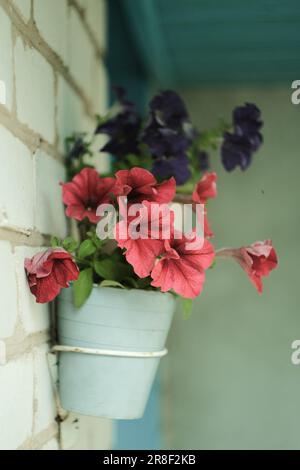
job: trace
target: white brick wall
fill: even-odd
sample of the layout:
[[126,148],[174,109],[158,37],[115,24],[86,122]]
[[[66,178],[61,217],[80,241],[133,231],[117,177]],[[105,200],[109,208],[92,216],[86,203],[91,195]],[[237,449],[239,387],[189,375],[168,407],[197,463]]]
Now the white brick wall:
[[87,119],[83,111],[83,104],[74,91],[64,78],[59,77],[58,81],[57,104],[57,124],[59,131],[59,148],[62,152],[64,149],[65,138],[72,132],[85,131],[91,130],[93,128],[85,126],[83,121]]
[[82,5],[86,12],[86,17],[89,24],[99,44],[101,45],[102,49],[106,48],[107,25],[106,20],[106,4],[104,0],[81,0]]
[[[65,220],[64,207],[61,198],[61,188],[60,183],[65,180],[65,169],[62,163],[58,162],[41,150],[38,150],[35,155],[35,170],[36,192],[35,198],[36,202],[35,213],[36,216],[35,225],[38,231],[44,234],[54,234],[62,238],[63,238],[67,235],[66,218]],[[48,178],[50,174],[52,178]]]
[[[0,5],[0,80],[5,81],[7,92],[7,103],[0,107],[0,156],[1,160],[0,185],[0,347],[7,352],[5,359],[0,366],[0,449],[28,449],[57,450],[60,446],[55,418],[57,413],[47,356],[50,334],[49,306],[36,303],[29,290],[24,270],[24,259],[32,256],[48,243],[46,236],[53,234],[64,237],[66,233],[66,225],[59,184],[64,178],[64,169],[61,159],[65,137],[75,131],[93,131],[94,125],[90,111],[101,113],[105,110],[107,95],[107,82],[106,69],[99,57],[99,51],[104,50],[106,17],[104,0],[80,0],[76,3],[65,0],[8,0]],[[77,441],[71,443],[71,448],[102,448],[111,445],[112,424],[106,421],[81,417]],[[100,170],[107,167],[107,159],[100,157]],[[86,13],[82,16],[78,7],[83,5]],[[15,27],[14,21],[23,27]]]
[[3,127],[0,127],[0,152],[1,160],[0,183],[0,226],[12,226],[27,229],[33,228],[34,222],[34,193],[33,170],[33,164],[32,157],[28,148],[18,139]]
[[70,71],[82,88],[86,91],[87,95],[91,98],[90,93],[90,77],[95,52],[91,46],[89,38],[77,12],[72,8],[70,16],[70,25],[69,48],[70,51],[69,62]]
[[12,42],[11,25],[8,17],[4,11],[0,10],[0,44],[5,44],[5,48],[1,49],[0,60],[0,80],[4,82],[6,90],[6,106],[11,110],[12,102],[13,76],[12,61]]
[[17,38],[15,49],[15,64],[16,86],[17,113],[20,120],[39,133],[50,143],[54,142],[55,133],[54,126],[54,111],[55,107],[54,92],[54,72],[49,64],[36,50],[24,45],[21,38]]
[[0,404],[0,448],[5,450],[16,449],[22,445],[22,443],[29,439],[32,433],[33,421],[33,390],[34,386],[33,373],[33,354],[25,354],[24,356],[10,362],[0,368],[1,397]]
[[13,335],[18,313],[17,295],[16,294],[17,289],[14,259],[11,246],[8,241],[0,241],[0,257],[1,261],[0,268],[0,286],[5,286],[0,296],[0,340]]
[[47,345],[42,345],[42,346],[35,348],[33,353],[34,361],[34,376],[35,398],[35,408],[34,421],[33,425],[35,434],[42,432],[50,423],[54,421],[57,413],[55,403],[52,380],[49,367],[48,368],[47,354],[49,349]]
[[68,11],[67,2],[60,0],[53,0],[49,2],[49,0],[37,0],[35,4],[34,14],[36,25],[42,36],[52,49],[61,57],[64,62],[67,62],[68,50],[68,36],[66,32],[68,28]]

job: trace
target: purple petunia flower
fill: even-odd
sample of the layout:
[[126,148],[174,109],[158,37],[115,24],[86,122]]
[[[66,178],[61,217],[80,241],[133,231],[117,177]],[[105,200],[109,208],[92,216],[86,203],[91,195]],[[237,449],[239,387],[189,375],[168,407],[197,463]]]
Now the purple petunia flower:
[[251,162],[253,149],[251,144],[248,138],[242,135],[234,134],[227,132],[224,135],[223,143],[221,148],[222,162],[224,167],[227,171],[231,171],[238,166],[243,170],[247,169]]
[[184,155],[189,145],[189,141],[184,135],[177,132],[169,128],[156,126],[155,123],[151,123],[146,129],[144,133],[143,141],[147,144],[152,155],[157,158],[162,157],[175,157]]
[[191,173],[189,169],[189,163],[188,159],[186,155],[183,155],[178,157],[168,157],[170,158],[163,157],[155,160],[154,164],[152,168],[152,172],[157,176],[163,179],[168,178],[174,176],[177,184],[180,185],[184,184],[190,177]]
[[95,133],[97,134],[101,133],[110,136],[110,140],[99,150],[104,152],[108,152],[118,157],[123,157],[131,153],[138,153],[138,137],[141,125],[141,119],[135,112],[127,111],[123,111],[113,118],[97,127]]
[[108,152],[118,157],[123,157],[129,154],[133,153],[135,154],[139,152],[138,147],[139,143],[138,139],[142,120],[135,111],[133,103],[125,99],[126,93],[123,87],[114,87],[115,93],[119,102],[122,106],[122,110],[114,117],[100,125],[95,129],[95,134],[106,134],[111,138],[99,151]]
[[225,132],[224,139],[221,149],[222,162],[227,171],[232,171],[237,165],[243,170],[247,169],[251,162],[253,153],[259,149],[263,141],[263,137],[259,131],[263,125],[261,118],[261,113],[259,109],[256,105],[249,103],[244,104],[246,105],[235,108],[233,115],[234,133]]
[[263,123],[261,119],[261,113],[259,109],[255,104],[249,103],[245,103],[245,106],[236,107],[233,113],[233,121],[235,129],[238,133],[248,136],[254,135],[258,133],[262,127]]
[[154,96],[149,105],[152,117],[157,123],[158,125],[168,127],[172,129],[181,129],[184,122],[188,120],[188,114],[184,103],[177,93],[171,90],[166,90]]

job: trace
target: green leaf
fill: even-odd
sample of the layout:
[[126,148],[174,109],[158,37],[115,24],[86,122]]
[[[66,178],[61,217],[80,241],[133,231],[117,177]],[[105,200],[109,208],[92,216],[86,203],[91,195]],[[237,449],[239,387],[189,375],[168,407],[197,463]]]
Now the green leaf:
[[62,245],[64,249],[71,253],[75,251],[78,247],[79,243],[72,237],[69,236],[63,240]]
[[93,286],[93,272],[92,268],[88,268],[81,271],[78,279],[74,283],[73,288],[74,300],[74,304],[76,308],[80,308],[88,298],[92,290]]
[[55,236],[52,236],[50,242],[52,248],[60,247],[61,246],[61,242],[59,238]]
[[134,154],[128,154],[126,157],[127,161],[128,161],[130,166],[132,167],[133,166],[140,166],[140,157]]
[[95,261],[94,264],[94,268],[97,274],[101,277],[105,279],[108,279],[115,280],[119,279],[119,275],[117,271],[116,263],[112,260],[108,258],[104,258],[106,259]]
[[190,316],[192,312],[193,300],[191,299],[183,298],[181,299],[182,303],[183,315],[185,319],[188,319]]
[[119,287],[123,289],[125,289],[125,286],[118,282],[113,280],[103,280],[103,281],[99,283],[99,287]]
[[132,267],[123,263],[116,261],[111,257],[109,258],[105,258],[101,260],[94,261],[94,268],[97,274],[102,278],[117,281],[122,281],[124,278],[132,276],[133,272]]
[[100,248],[102,246],[103,242],[97,235],[95,231],[89,231],[88,230],[87,235],[89,238],[93,243],[96,247],[96,248]]
[[83,259],[95,253],[96,249],[96,247],[92,241],[93,240],[87,239],[82,242],[79,248],[78,257]]

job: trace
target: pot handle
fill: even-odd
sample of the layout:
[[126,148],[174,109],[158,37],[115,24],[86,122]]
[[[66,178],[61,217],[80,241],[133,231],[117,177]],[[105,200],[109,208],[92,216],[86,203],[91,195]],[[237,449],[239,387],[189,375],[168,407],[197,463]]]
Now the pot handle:
[[52,352],[69,352],[85,354],[104,356],[124,357],[141,358],[158,358],[162,357],[166,355],[168,351],[166,348],[160,351],[146,352],[125,351],[117,350],[102,349],[86,348],[71,346],[61,345],[57,345],[52,348]]

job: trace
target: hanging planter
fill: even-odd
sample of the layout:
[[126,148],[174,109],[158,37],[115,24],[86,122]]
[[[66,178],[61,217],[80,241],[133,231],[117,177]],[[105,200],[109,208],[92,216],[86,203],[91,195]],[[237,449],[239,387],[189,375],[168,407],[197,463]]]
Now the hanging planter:
[[[132,103],[126,100],[123,90],[118,89],[119,106],[115,115],[108,114],[105,118],[98,118],[95,134],[106,134],[110,138],[101,150],[114,154],[110,175],[100,175],[87,158],[92,157],[93,139],[81,134],[70,137],[66,162],[69,182],[62,184],[62,197],[68,217],[77,221],[77,229],[75,238],[69,236],[63,240],[53,237],[50,248],[24,261],[30,290],[40,303],[50,302],[59,295],[58,306],[58,335],[54,349],[59,355],[59,386],[61,402],[65,409],[88,415],[122,419],[138,418],[142,416],[160,359],[166,354],[165,344],[177,297],[182,298],[185,315],[190,311],[192,299],[200,295],[204,286],[207,271],[218,257],[227,257],[237,260],[259,292],[263,289],[262,279],[277,267],[277,255],[271,241],[258,242],[238,248],[215,249],[211,241],[213,234],[207,219],[207,201],[217,196],[216,173],[207,171],[209,164],[208,149],[215,149],[221,140],[222,163],[228,172],[239,166],[245,171],[262,142],[260,110],[252,103],[234,109],[232,126],[221,124],[219,128],[203,133],[196,130],[190,123],[185,105],[177,94],[168,90],[151,99],[149,120],[143,120],[136,112]],[[180,217],[174,222],[174,210],[177,206],[177,212],[193,222],[187,228]]]
[[127,290],[105,287],[94,287],[89,298],[82,308],[76,310],[73,304],[71,289],[63,289],[58,300],[58,337],[60,346],[56,348],[59,352],[59,390],[61,402],[64,409],[87,415],[117,419],[135,419],[142,418],[160,360],[166,353],[165,344],[171,323],[176,301],[173,295],[152,291],[144,291],[135,289]]

